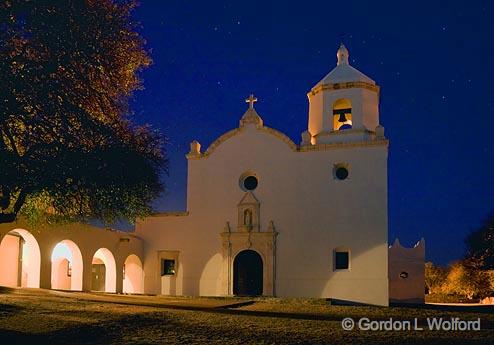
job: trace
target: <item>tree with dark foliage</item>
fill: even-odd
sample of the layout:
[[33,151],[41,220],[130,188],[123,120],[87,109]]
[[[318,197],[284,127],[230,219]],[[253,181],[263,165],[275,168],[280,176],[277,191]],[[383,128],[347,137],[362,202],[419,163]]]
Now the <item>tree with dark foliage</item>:
[[130,121],[128,102],[134,91],[141,87],[139,72],[150,64],[150,59],[130,14],[136,3],[132,1],[92,0],[7,0],[0,3],[0,223],[13,222],[20,214],[32,222],[81,221],[96,219],[108,224],[118,220],[135,220],[152,212],[151,203],[164,189],[159,177],[167,165],[164,153],[162,136],[148,126],[136,126]]
[[475,287],[475,295],[480,298],[491,296],[494,292],[494,281],[492,281],[493,276],[491,272],[494,270],[494,211],[491,211],[485,219],[481,227],[467,236],[466,241],[467,251],[462,263],[468,276],[468,280],[469,284]]
[[491,211],[485,219],[481,227],[467,236],[466,241],[467,251],[465,260],[468,265],[474,268],[484,270],[494,270],[494,211]]

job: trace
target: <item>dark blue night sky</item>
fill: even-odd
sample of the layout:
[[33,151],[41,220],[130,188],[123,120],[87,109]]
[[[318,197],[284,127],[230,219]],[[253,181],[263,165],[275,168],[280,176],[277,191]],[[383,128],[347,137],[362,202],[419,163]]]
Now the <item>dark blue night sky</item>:
[[443,264],[461,257],[464,251],[463,239],[467,233],[478,227],[489,210],[494,209],[494,27],[494,6],[488,1],[429,1],[425,2],[327,1],[200,1],[168,0],[164,1],[144,1],[135,12],[155,64],[143,73],[145,90],[136,93],[132,106],[138,122],[147,122],[162,129],[169,139],[170,174],[166,179],[167,191],[156,207],[161,210],[185,210],[186,176],[186,154],[192,140],[197,139],[204,149],[222,133],[237,126],[247,106],[243,100],[252,92],[260,99],[255,106],[267,126],[281,130],[299,144],[300,133],[307,128],[308,110],[307,91],[335,66],[337,47],[342,40],[350,51],[350,63],[376,81],[381,87],[380,120],[390,141],[389,168],[389,240],[399,237],[403,245],[411,246],[423,236],[427,241],[427,259]]

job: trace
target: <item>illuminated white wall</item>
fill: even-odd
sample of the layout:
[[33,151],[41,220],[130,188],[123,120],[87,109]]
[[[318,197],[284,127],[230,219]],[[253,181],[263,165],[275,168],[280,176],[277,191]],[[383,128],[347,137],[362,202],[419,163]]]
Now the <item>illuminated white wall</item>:
[[[13,286],[18,286],[17,280],[20,268],[21,286],[26,287],[35,288],[40,286],[40,251],[38,243],[35,237],[29,232],[23,229],[16,229],[9,232],[3,239],[0,249],[1,266],[0,271],[0,285]],[[19,268],[19,261],[20,249],[22,252],[22,266]],[[19,235],[23,240],[22,248],[19,247]]]
[[0,285],[4,286],[13,287],[17,287],[18,285],[19,254],[20,237],[7,234],[3,239],[0,245]]
[[71,290],[71,278],[69,275],[69,260],[65,258],[59,258],[52,261],[52,289],[67,290]]
[[423,303],[425,299],[425,241],[423,238],[411,248],[403,247],[397,238],[389,248],[389,297],[391,302],[404,303]]
[[[128,256],[133,254],[141,259],[143,251],[143,241],[131,233],[104,229],[85,224],[78,224],[42,225],[32,230],[25,220],[20,219],[12,224],[0,224],[0,285],[9,286],[17,286],[18,270],[17,266],[19,250],[19,242],[11,235],[18,234],[25,242],[23,249],[23,267],[20,275],[22,286],[61,289],[67,289],[79,291],[91,291],[91,274],[93,255],[101,248],[105,248],[98,252],[97,256],[101,257],[107,267],[109,276],[106,282],[105,290],[109,292],[123,292],[123,265]],[[72,273],[70,279],[70,288],[68,287],[66,269],[59,266],[67,264],[61,260],[57,260],[65,258],[71,263]],[[66,273],[64,279],[59,280],[61,271]]]
[[125,270],[123,285],[123,293],[144,293],[143,278],[143,273],[142,264],[140,258],[133,254],[128,256],[124,264]]
[[[146,243],[144,262],[146,292],[192,295],[231,295],[232,274],[230,261],[235,251],[253,249],[273,255],[264,261],[264,271],[271,274],[273,282],[267,280],[262,292],[283,297],[319,297],[388,306],[388,249],[387,176],[388,142],[379,123],[379,87],[369,78],[349,65],[346,58],[309,92],[308,131],[303,132],[302,143],[298,145],[282,133],[266,126],[269,114],[263,118],[253,109],[246,110],[238,126],[220,136],[205,150],[201,151],[199,143],[193,141],[187,159],[187,212],[171,212],[147,218],[137,223],[136,232]],[[254,173],[258,179],[258,186],[252,193],[260,205],[259,234],[254,238],[237,233],[234,247],[229,233],[237,231],[239,203],[247,193],[239,186],[239,179],[247,172]],[[351,101],[353,129],[333,131],[333,105],[339,98]],[[160,277],[160,260],[163,252],[176,252],[178,258],[176,275]],[[343,247],[351,252],[349,270],[334,270],[333,250]],[[334,168],[341,165],[347,167],[349,174],[347,180],[339,180],[335,177]],[[275,243],[268,239],[271,230],[278,232]]]
[[[51,284],[53,289],[71,290],[78,291],[82,291],[83,273],[83,261],[81,252],[78,246],[72,240],[63,240],[57,244],[53,250],[51,259],[52,261],[52,273]],[[68,276],[68,267],[69,263],[71,267],[71,277]]]

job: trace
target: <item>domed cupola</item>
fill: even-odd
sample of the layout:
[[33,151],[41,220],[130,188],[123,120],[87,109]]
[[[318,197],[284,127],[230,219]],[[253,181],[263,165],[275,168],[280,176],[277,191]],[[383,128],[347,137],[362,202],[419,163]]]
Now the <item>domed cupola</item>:
[[302,136],[310,137],[311,144],[344,142],[368,140],[372,139],[379,124],[379,88],[373,80],[349,64],[349,52],[342,43],[337,52],[337,65],[320,81],[314,86],[308,94],[309,102],[309,116],[308,133]]

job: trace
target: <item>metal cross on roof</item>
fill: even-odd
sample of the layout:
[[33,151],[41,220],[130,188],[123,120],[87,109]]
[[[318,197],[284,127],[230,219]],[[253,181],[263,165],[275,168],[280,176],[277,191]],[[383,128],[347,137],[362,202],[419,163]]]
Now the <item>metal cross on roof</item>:
[[253,109],[254,107],[254,102],[257,102],[257,98],[252,94],[245,100],[247,104],[248,102],[249,104],[249,109]]

